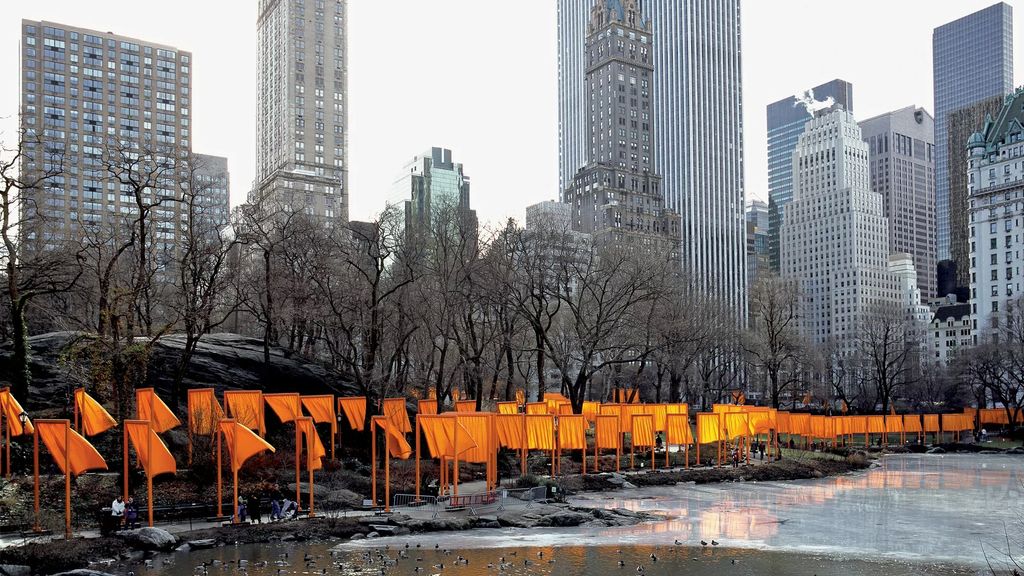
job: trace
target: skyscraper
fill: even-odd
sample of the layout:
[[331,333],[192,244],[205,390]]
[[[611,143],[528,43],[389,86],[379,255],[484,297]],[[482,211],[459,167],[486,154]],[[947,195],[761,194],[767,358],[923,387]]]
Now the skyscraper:
[[594,112],[587,116],[587,162],[577,172],[564,194],[566,201],[572,206],[573,230],[590,234],[600,243],[610,243],[659,255],[672,254],[678,262],[680,224],[678,215],[665,208],[661,177],[654,168],[653,158],[658,144],[652,137],[655,112],[651,103],[652,87],[657,81],[650,47],[657,41],[652,37],[650,22],[635,0],[596,0],[592,9],[586,42],[586,109]]
[[753,200],[748,203],[746,211],[746,252],[747,266],[746,270],[748,293],[756,281],[759,275],[769,270],[768,249],[768,206],[765,202],[758,200]]
[[948,142],[947,115],[953,111],[994,96],[1003,96],[1013,90],[1013,69],[1012,8],[1003,1],[992,6],[936,28],[933,33],[933,82],[935,110],[934,137],[935,146],[937,259],[941,261],[951,258],[951,235],[949,159],[963,153],[966,142]]
[[434,147],[416,156],[405,165],[392,185],[392,196],[396,204],[401,201],[405,208],[406,226],[421,225],[431,222],[432,218],[443,212],[450,213],[455,212],[476,228],[476,215],[470,206],[470,178],[463,173],[463,164],[453,162],[451,150]]
[[932,117],[924,109],[910,106],[859,122],[863,138],[868,142],[870,155],[871,188],[883,196],[885,214],[889,224],[889,246],[891,251],[910,254],[913,258],[918,286],[926,299],[936,297],[936,282],[934,194],[934,130]]
[[347,17],[345,0],[260,0],[258,21],[257,120],[257,152],[256,175],[250,201],[264,200],[330,219],[347,220],[349,211],[347,149],[348,121],[347,76]]
[[[190,224],[180,204],[182,173],[194,168],[204,180],[204,190],[197,199],[216,226],[229,209],[226,159],[192,154],[192,54],[167,45],[51,22],[21,21],[21,103],[20,126],[25,135],[23,171],[37,170],[59,171],[47,187],[30,191],[34,201],[21,203],[23,234],[54,246],[64,239],[80,239],[85,226],[105,224],[113,234],[128,233],[129,223],[137,218],[141,201],[155,233],[147,241],[160,258],[171,258],[180,240],[182,227]],[[36,207],[44,218],[36,220],[27,211]]]
[[[651,108],[653,131],[651,167],[664,175],[662,188],[666,207],[681,215],[682,265],[695,282],[736,310],[737,323],[745,319],[745,243],[740,36],[740,0],[639,0],[638,7],[650,24],[654,40],[650,54],[658,76],[651,89]],[[585,98],[586,53],[583,49],[592,0],[558,0],[560,189],[565,191],[579,167],[586,163],[588,107],[581,105]]]
[[843,109],[820,110],[806,126],[793,157],[793,199],[787,208],[781,231],[781,272],[783,277],[796,282],[800,297],[800,326],[803,337],[816,344],[832,344],[842,357],[856,354],[861,331],[873,315],[903,309],[904,292],[899,276],[890,271],[887,219],[884,214],[882,195],[871,190],[868,147],[852,114]]
[[789,96],[767,106],[769,221],[769,261],[773,270],[780,270],[780,232],[785,206],[793,199],[793,153],[806,124],[813,116],[813,110],[817,107],[835,105],[854,113],[853,85],[839,78],[805,91],[800,97]]

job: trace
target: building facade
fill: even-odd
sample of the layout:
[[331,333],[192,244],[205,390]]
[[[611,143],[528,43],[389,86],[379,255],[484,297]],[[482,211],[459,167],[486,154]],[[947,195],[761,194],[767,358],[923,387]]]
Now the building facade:
[[572,208],[573,230],[592,235],[597,242],[669,257],[678,262],[680,251],[680,217],[665,206],[661,177],[654,168],[655,142],[653,138],[654,112],[651,101],[655,72],[651,48],[654,42],[649,21],[635,0],[597,0],[592,8],[586,41],[587,64],[586,79],[586,109],[594,111],[587,120],[588,137],[587,161],[576,173],[564,196]]
[[889,247],[892,252],[911,254],[916,270],[917,281],[924,299],[933,299],[936,295],[937,270],[935,256],[936,250],[934,179],[934,129],[932,116],[921,108],[910,106],[859,122],[863,137],[868,142],[870,157],[871,188],[883,196],[885,213],[889,227]]
[[411,159],[402,169],[392,185],[392,197],[404,206],[406,227],[430,225],[440,217],[447,216],[458,217],[462,221],[471,224],[474,231],[476,230],[476,213],[470,207],[470,178],[464,172],[462,163],[453,162],[451,149],[433,147]]
[[[59,171],[47,187],[33,191],[33,202],[21,203],[21,221],[26,239],[52,246],[82,237],[85,226],[107,225],[112,234],[126,233],[126,222],[137,217],[140,201],[149,211],[154,233],[151,247],[160,258],[171,259],[184,227],[190,224],[180,201],[182,177],[191,164],[198,168],[204,183],[216,179],[217,185],[205,185],[198,199],[212,218],[219,219],[230,210],[226,159],[192,155],[192,55],[175,47],[52,22],[21,21],[21,101],[20,126],[25,136],[23,171]],[[144,183],[137,198],[131,181]],[[34,204],[42,218],[28,212]]]
[[1021,297],[1021,275],[1024,268],[1024,155],[1024,89],[1018,89],[1005,98],[1004,106],[996,117],[987,117],[979,132],[972,135],[967,145],[970,253],[971,257],[971,280],[970,289],[973,337],[977,343],[996,336],[1001,315]]
[[948,137],[948,115],[953,111],[994,96],[1003,96],[1013,90],[1013,47],[1012,8],[1003,1],[937,28],[933,31],[933,81],[935,113],[934,134],[935,146],[937,260],[951,259],[950,158],[962,155],[964,142],[949,142]]
[[759,200],[753,200],[748,203],[746,211],[747,288],[749,294],[759,275],[770,270],[769,249],[769,213],[768,204]]
[[348,176],[347,13],[345,0],[260,0],[257,24],[257,156],[255,180],[249,202],[264,201],[331,220],[347,221],[349,208]]
[[836,105],[854,113],[853,84],[840,79],[836,79],[805,91],[801,97],[791,96],[770,104],[767,108],[769,219],[769,258],[772,269],[778,272],[780,268],[780,231],[783,220],[785,207],[792,199],[793,193],[792,157],[806,123],[813,117],[813,110],[818,106]]
[[[636,47],[647,51],[650,62],[657,71],[657,81],[650,87],[650,121],[642,118],[648,111],[640,111],[640,122],[651,124],[650,165],[663,176],[661,188],[665,206],[680,215],[681,266],[702,288],[736,310],[737,324],[746,318],[745,245],[740,30],[740,0],[638,0],[637,5],[651,29],[647,34],[655,39],[652,45]],[[588,162],[589,136],[586,74],[589,60],[585,51],[592,0],[558,0],[560,190],[567,190],[576,176],[577,170]],[[602,1],[616,10],[625,0]]]
[[970,138],[985,122],[987,117],[997,117],[1003,106],[1005,94],[985,99],[947,114],[947,141],[952,149],[957,149],[959,153],[949,155],[948,166],[950,242],[951,259],[947,264],[953,271],[955,275],[954,287],[948,291],[939,291],[938,294],[947,294],[955,290],[962,296],[961,301],[966,302],[970,283],[970,239],[968,235],[970,206],[968,195],[968,158],[963,150]]
[[800,300],[800,329],[805,338],[818,345],[831,345],[840,357],[858,354],[858,340],[866,323],[877,313],[903,308],[904,290],[897,275],[890,271],[887,220],[884,215],[883,196],[870,188],[869,149],[852,114],[839,108],[819,111],[806,126],[793,157],[794,193],[781,229],[781,275],[796,282]]
[[967,303],[958,303],[955,295],[951,294],[937,308],[929,326],[929,338],[931,349],[927,357],[928,361],[934,365],[945,366],[949,364],[960,351],[970,348],[973,344],[973,338],[971,305]]

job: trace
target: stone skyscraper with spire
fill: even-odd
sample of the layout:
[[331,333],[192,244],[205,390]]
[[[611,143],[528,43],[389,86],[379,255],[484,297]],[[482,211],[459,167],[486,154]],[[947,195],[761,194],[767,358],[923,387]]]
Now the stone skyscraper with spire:
[[586,98],[588,146],[586,164],[579,168],[563,196],[572,208],[572,225],[574,230],[592,234],[597,242],[671,257],[674,262],[680,261],[680,217],[666,208],[661,178],[654,163],[652,87],[655,80],[652,47],[654,40],[650,23],[635,0],[596,0],[591,10],[586,41]]

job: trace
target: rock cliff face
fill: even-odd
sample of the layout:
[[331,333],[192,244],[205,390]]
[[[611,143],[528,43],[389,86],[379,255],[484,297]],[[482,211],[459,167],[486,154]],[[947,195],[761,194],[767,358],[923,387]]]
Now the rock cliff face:
[[[214,387],[219,394],[225,389],[262,389],[268,392],[299,392],[305,394],[320,394],[355,395],[355,389],[348,377],[325,367],[288,354],[283,348],[272,348],[268,378],[264,378],[263,350],[261,340],[228,333],[204,335],[200,340],[183,383],[183,388]],[[71,391],[81,384],[71,377],[63,359],[67,350],[78,342],[82,335],[72,332],[59,332],[35,336],[30,339],[31,350],[32,392],[29,398],[19,399],[29,411],[68,406]],[[148,363],[147,385],[156,388],[160,396],[166,399],[170,391],[176,366],[186,341],[183,335],[172,334],[162,338],[154,348]],[[10,382],[12,348],[10,344],[0,345],[0,382]]]

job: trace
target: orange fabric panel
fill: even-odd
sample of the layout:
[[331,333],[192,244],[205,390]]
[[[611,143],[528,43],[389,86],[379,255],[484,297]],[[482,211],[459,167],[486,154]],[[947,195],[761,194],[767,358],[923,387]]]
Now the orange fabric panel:
[[943,431],[964,431],[973,430],[973,424],[965,414],[944,414],[942,417],[942,425]]
[[885,417],[886,425],[885,423],[887,433],[901,433],[904,431],[903,426],[903,420],[902,416],[898,415],[894,416],[890,415],[890,416]]
[[688,414],[688,405],[684,403],[672,403],[667,405],[667,413],[672,414]]
[[445,416],[420,414],[417,419],[422,433],[427,445],[428,450],[432,458],[454,457],[455,433],[455,419]]
[[176,473],[176,463],[173,456],[158,434],[155,428],[151,428],[149,421],[133,420],[124,422],[131,443],[135,449],[138,459],[149,478],[166,473]]
[[569,400],[563,395],[559,393],[544,393],[544,400],[548,407],[548,413],[553,414],[560,414],[560,406],[564,404],[570,404]]
[[89,441],[70,428],[70,423],[66,420],[40,420],[35,423],[35,429],[40,439],[48,449],[62,473],[69,473],[65,466],[66,460],[69,465],[71,474],[77,476],[89,470],[107,470],[107,463]]
[[438,414],[437,402],[436,399],[422,399],[418,400],[418,414],[427,415],[434,415]]
[[753,434],[759,434],[766,433],[776,428],[775,415],[773,411],[766,409],[762,410],[748,410],[748,424],[750,429]]
[[518,405],[522,405],[526,403],[525,391],[522,389],[516,389],[515,392],[516,402]]
[[557,415],[574,415],[572,407],[570,403],[562,403],[557,405]]
[[390,456],[401,459],[408,459],[412,454],[412,449],[404,434],[399,429],[398,425],[385,417],[381,418],[374,418],[374,421],[378,427],[382,429],[387,438],[386,443],[389,447]]
[[654,416],[650,414],[635,414],[631,420],[631,442],[633,447],[649,447],[654,446]]
[[586,432],[589,427],[589,423],[583,415],[567,415],[559,417],[558,428],[558,438],[559,446],[563,449],[587,449]]
[[687,445],[693,443],[693,437],[687,414],[668,414],[667,419],[666,443],[673,445]]
[[590,401],[584,401],[582,408],[582,414],[589,422],[593,422],[596,418],[599,412],[599,408],[600,404],[598,402]]
[[0,389],[0,409],[7,421],[11,436],[19,436],[25,434],[32,434],[34,430],[31,420],[27,421],[23,427],[19,416],[25,412],[8,388]]
[[523,449],[523,438],[524,416],[517,414],[498,414],[495,418],[495,426],[500,446],[516,450]]
[[850,434],[863,434],[867,433],[868,427],[868,420],[867,416],[854,416],[850,418],[850,422],[848,430]]
[[336,431],[337,421],[334,398],[332,395],[309,395],[301,397],[301,402],[303,406],[316,423],[330,423],[332,431]]
[[910,433],[917,433],[923,431],[920,415],[916,414],[905,414],[903,417],[904,431]]
[[455,411],[459,413],[470,413],[477,412],[476,404],[476,400],[461,400],[455,402]]
[[180,421],[170,409],[155,392],[154,388],[141,388],[136,390],[136,413],[137,419],[151,421],[153,429],[158,433],[162,433],[181,425]]
[[515,402],[498,402],[497,404],[498,414],[513,415],[518,414],[518,404]]
[[[1005,425],[1009,424],[1009,418],[1005,409],[1001,408],[995,409],[983,409],[979,410],[981,424],[1001,424]],[[968,416],[973,422],[973,415],[968,414]]]
[[776,431],[779,433],[783,433],[790,434],[790,416],[789,412],[782,411],[778,411],[775,416],[776,422]]
[[339,408],[339,412],[344,413],[351,429],[357,431],[362,431],[365,427],[366,405],[366,398],[361,396],[359,397],[341,397],[337,400]]
[[495,443],[491,436],[491,419],[493,415],[489,413],[459,413],[456,418],[456,448],[459,452],[459,460],[471,463],[486,463],[490,460]]
[[620,445],[620,434],[619,419],[618,415],[605,415],[603,414],[596,417],[595,426],[595,437],[596,447],[600,449],[618,449]]
[[555,449],[553,416],[548,414],[528,414],[526,417],[527,421],[526,425],[528,446],[529,449],[550,450]]
[[196,435],[212,435],[215,430],[216,422],[224,418],[224,413],[216,398],[214,389],[210,388],[188,390],[188,405],[189,433]]
[[323,467],[322,460],[326,455],[326,451],[320,439],[315,426],[314,421],[306,418],[300,418],[296,421],[296,425],[304,440],[306,455],[306,464],[307,470],[318,470]]
[[621,406],[620,417],[620,430],[624,432],[632,430],[632,418],[637,415],[646,414],[646,405],[640,404],[626,404]]
[[92,436],[103,432],[117,425],[116,420],[93,398],[83,389],[80,388],[75,391],[75,400],[81,420],[82,429],[86,436]]
[[255,431],[262,436],[265,432],[265,427],[263,415],[263,395],[261,391],[255,390],[230,390],[224,392],[224,402],[227,413],[236,423]]
[[655,404],[653,405],[649,405],[649,413],[654,416],[654,431],[665,432],[667,427],[667,422],[668,406],[665,404]]
[[924,432],[940,432],[940,423],[938,414],[924,414]]
[[248,459],[264,451],[274,452],[275,448],[253,432],[249,427],[234,420],[220,421],[220,430],[224,435],[224,442],[227,446],[231,465],[234,471],[238,471]]
[[868,426],[868,433],[875,434],[879,434],[886,433],[886,429],[884,416],[879,415],[875,416],[867,416]]
[[721,422],[720,415],[715,413],[699,413],[696,415],[697,421],[697,441],[702,444],[716,443],[724,439],[721,430]]
[[639,392],[632,389],[624,389],[618,388],[614,390],[614,401],[617,403],[639,403]]
[[382,413],[395,425],[396,431],[402,434],[406,434],[412,431],[411,424],[408,415],[406,401],[404,398],[385,398],[382,404]]
[[532,403],[526,403],[526,414],[548,414],[547,402],[534,402]]
[[748,414],[741,412],[727,412],[721,415],[724,417],[725,428],[727,433],[726,439],[734,439],[740,437],[747,436],[751,433],[748,421]]
[[826,438],[827,434],[825,428],[825,416],[813,415],[810,418],[810,425],[811,431],[810,435],[815,438]]
[[271,409],[282,423],[292,422],[301,416],[301,406],[300,395],[297,393],[278,393],[274,394],[264,394],[263,398]]
[[799,435],[810,435],[811,431],[810,427],[811,423],[810,414],[804,413],[789,413],[789,422],[790,434]]

